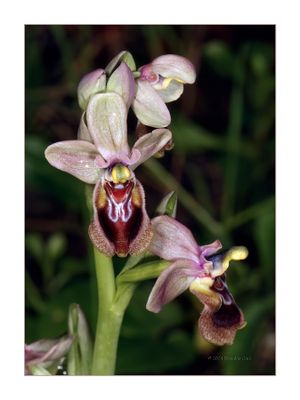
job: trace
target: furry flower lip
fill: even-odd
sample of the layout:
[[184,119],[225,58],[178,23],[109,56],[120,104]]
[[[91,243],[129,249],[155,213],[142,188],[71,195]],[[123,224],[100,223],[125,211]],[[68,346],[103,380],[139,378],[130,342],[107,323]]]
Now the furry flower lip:
[[244,260],[248,254],[248,250],[242,246],[237,246],[221,253],[217,253],[222,247],[221,243],[217,240],[211,244],[199,246],[196,242],[190,230],[174,219],[167,216],[160,216],[152,220],[154,234],[148,250],[152,253],[166,260],[172,261],[171,265],[161,273],[150,294],[146,307],[150,311],[157,313],[166,304],[189,288],[204,305],[198,324],[200,332],[206,340],[218,345],[232,344],[237,330],[242,328],[246,325],[242,312],[237,305],[226,283],[225,274],[231,260]]
[[130,150],[127,139],[127,107],[123,97],[116,93],[98,93],[93,95],[89,99],[86,111],[82,118],[79,130],[79,140],[63,141],[52,144],[45,150],[45,157],[51,165],[76,177],[84,182],[95,185],[93,196],[93,219],[89,229],[89,234],[93,243],[98,250],[109,256],[116,254],[120,256],[141,253],[148,245],[152,236],[152,227],[145,208],[145,199],[143,187],[136,178],[134,172],[135,168],[159,151],[171,140],[171,132],[167,129],[156,129],[137,140]]

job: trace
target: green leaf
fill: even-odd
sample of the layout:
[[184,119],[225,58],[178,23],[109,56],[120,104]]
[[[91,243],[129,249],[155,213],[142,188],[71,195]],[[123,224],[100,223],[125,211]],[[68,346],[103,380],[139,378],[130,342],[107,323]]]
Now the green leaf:
[[174,218],[176,217],[177,207],[177,195],[175,191],[172,191],[164,197],[158,206],[156,210],[156,213],[162,215],[166,215]]
[[209,150],[214,150],[223,153],[238,153],[241,157],[252,158],[256,155],[256,150],[250,142],[244,140],[237,149],[234,143],[224,142],[224,136],[219,136],[210,132],[201,126],[192,122],[183,115],[179,114],[172,117],[172,126],[173,139],[175,147],[174,148],[177,153],[181,153],[198,154],[200,150],[202,152]]
[[[83,184],[79,180],[72,176],[51,166],[44,157],[44,152],[48,144],[43,138],[37,135],[27,134],[25,144],[25,164],[26,182],[29,187],[39,193],[46,194],[51,199],[55,199],[61,202],[69,211],[78,212],[81,208],[84,200],[83,195]],[[76,202],[72,200],[76,198]]]
[[180,331],[170,333],[165,339],[160,340],[150,339],[146,341],[141,339],[135,339],[133,340],[122,338],[120,340],[116,371],[117,371],[117,374],[132,374],[136,375],[143,374],[149,374],[153,373],[158,374],[168,371],[179,370],[192,363],[195,357],[192,340],[184,331],[180,330]]
[[27,233],[25,239],[25,245],[28,252],[34,257],[37,262],[41,262],[44,254],[44,249],[45,247],[44,242],[41,235],[36,233]]
[[48,370],[41,366],[37,365],[34,365],[29,367],[31,374],[37,376],[51,376],[51,374]]
[[79,303],[88,315],[89,321],[94,317],[90,312],[90,283],[86,277],[81,277],[83,278],[74,280],[64,287],[64,289],[56,293],[55,296],[49,297],[45,303],[45,309],[37,315],[32,324],[26,326],[26,342],[34,341],[42,337],[57,337],[63,334],[67,329],[68,313],[69,305],[72,303]]
[[218,40],[214,40],[209,42],[203,46],[203,58],[215,72],[219,75],[227,77],[232,77],[234,72],[233,68],[234,60],[234,55],[230,48],[223,42]]
[[73,338],[73,342],[70,351],[68,355],[68,375],[86,375],[90,374],[91,370],[92,356],[92,343],[87,323],[84,315],[81,309],[78,304],[71,304],[69,308],[69,317],[68,321],[69,329],[69,333]]
[[153,258],[153,255],[150,253],[146,251],[136,256],[130,256],[127,260],[122,270],[119,275],[120,275],[136,266],[137,264],[141,263],[142,259],[145,262],[151,258]]
[[155,261],[139,265],[138,266],[126,271],[117,277],[117,281],[119,285],[123,282],[138,282],[158,277],[160,273],[170,265],[170,262],[161,260]]
[[66,236],[60,233],[55,233],[49,238],[46,249],[48,256],[54,261],[61,257],[65,252],[66,251],[67,243]]
[[269,288],[269,289],[273,289],[274,285],[275,275],[275,208],[271,207],[264,212],[266,213],[262,213],[260,217],[256,219],[254,226],[254,237],[259,253],[260,264],[261,266],[264,279],[263,285]]

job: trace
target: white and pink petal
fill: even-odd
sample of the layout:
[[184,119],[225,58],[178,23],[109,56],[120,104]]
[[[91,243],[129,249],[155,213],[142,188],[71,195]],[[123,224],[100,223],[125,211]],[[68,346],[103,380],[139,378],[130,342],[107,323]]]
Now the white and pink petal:
[[195,82],[196,76],[195,68],[191,62],[187,59],[179,55],[167,54],[168,55],[163,55],[153,60],[151,64],[153,72],[158,74],[166,78],[171,78],[183,83],[187,83],[191,84]]
[[194,262],[187,260],[177,260],[161,273],[156,282],[149,296],[146,307],[147,310],[156,313],[158,313],[164,305],[170,302],[186,290],[190,285],[195,278],[195,276],[197,273],[197,266]]
[[131,166],[133,170],[152,156],[161,150],[172,138],[172,133],[167,129],[156,129],[151,132],[144,135],[139,138],[135,143],[133,147],[132,151],[138,151],[140,155],[139,159],[133,164]]
[[170,217],[166,216],[158,216],[152,220],[154,235],[149,247],[150,252],[166,260],[171,260],[184,259],[193,261],[199,265],[199,271],[201,270],[201,266],[199,263],[199,254],[200,256],[199,248],[190,230],[182,224]]
[[140,122],[147,126],[158,128],[163,128],[169,125],[171,121],[171,117],[169,111],[164,102],[149,82],[138,79],[137,82],[136,96],[132,104],[133,111]]
[[78,103],[82,110],[86,110],[90,97],[95,94],[105,90],[106,82],[106,77],[104,69],[98,69],[91,72],[84,76],[81,80],[78,86],[77,92],[78,98]]
[[47,147],[45,154],[47,161],[56,168],[66,172],[87,183],[94,184],[98,181],[103,172],[96,164],[95,159],[100,157],[95,146],[89,142],[81,140],[74,140],[70,141],[64,141],[55,143]]
[[124,101],[120,95],[116,93],[101,93],[93,96],[89,103],[86,113],[87,127],[95,145],[98,151],[106,161],[118,158],[118,155],[125,155],[129,157],[130,155],[127,139],[127,109]]
[[123,99],[128,109],[131,105],[134,98],[136,89],[135,80],[132,72],[126,63],[122,62],[119,66],[112,74],[109,79],[107,83],[107,92],[113,92],[118,93]]

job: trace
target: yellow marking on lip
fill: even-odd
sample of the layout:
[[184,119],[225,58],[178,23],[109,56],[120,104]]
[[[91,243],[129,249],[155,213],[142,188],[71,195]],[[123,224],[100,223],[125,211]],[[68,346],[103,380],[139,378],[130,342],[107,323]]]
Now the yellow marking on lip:
[[132,195],[131,197],[133,204],[137,207],[141,207],[142,203],[142,199],[139,191],[137,187],[134,187],[132,191]]
[[184,84],[185,82],[182,80],[177,78],[171,77],[167,77],[169,78],[164,78],[162,84],[162,89],[166,89],[168,87],[172,80],[174,80],[180,83]]
[[107,198],[106,193],[104,187],[101,187],[99,191],[99,192],[96,205],[97,205],[97,208],[103,208],[106,204]]
[[118,183],[125,183],[130,179],[131,175],[129,168],[121,164],[117,164],[112,168],[111,175],[111,176],[113,183],[117,184]]
[[196,278],[191,284],[189,288],[191,292],[197,296],[199,296],[199,297],[201,301],[201,296],[205,296],[209,299],[209,303],[215,307],[219,305],[220,303],[220,296],[214,291],[211,288],[214,282],[214,279],[210,277],[205,277],[201,278]]
[[191,291],[200,293],[209,296],[211,296],[215,293],[210,289],[214,282],[214,280],[210,277],[204,277],[202,278],[197,278],[191,283],[190,288]]

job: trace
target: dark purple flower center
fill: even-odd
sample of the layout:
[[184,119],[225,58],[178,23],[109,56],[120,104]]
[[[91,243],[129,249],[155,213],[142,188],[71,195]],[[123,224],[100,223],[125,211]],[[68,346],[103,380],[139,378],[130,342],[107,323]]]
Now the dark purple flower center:
[[221,306],[218,311],[214,312],[212,317],[214,324],[218,326],[218,327],[229,328],[232,326],[241,322],[241,312],[228,288],[226,283],[225,274],[216,277],[213,285],[212,290],[216,292],[221,296],[222,302]]
[[98,214],[99,222],[108,238],[114,244],[118,255],[127,255],[129,251],[129,245],[134,240],[138,233],[142,222],[142,218],[141,197],[139,191],[132,180],[124,183],[105,182],[104,184],[105,198],[98,209]]

